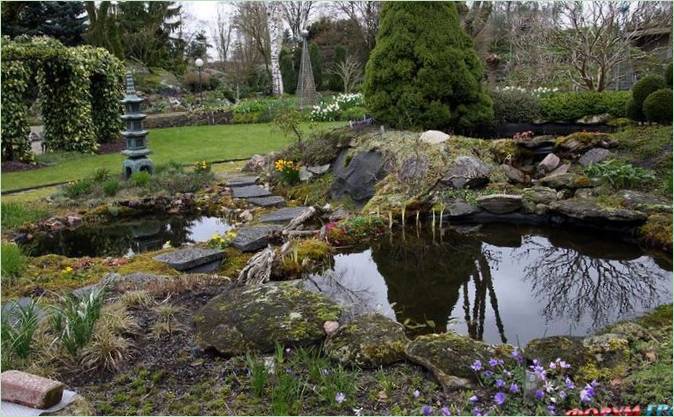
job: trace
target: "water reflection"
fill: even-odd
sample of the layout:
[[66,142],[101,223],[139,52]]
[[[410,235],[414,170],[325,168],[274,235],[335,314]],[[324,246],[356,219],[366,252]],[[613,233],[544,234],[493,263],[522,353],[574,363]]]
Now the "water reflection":
[[533,338],[556,334],[583,335],[602,325],[671,301],[671,268],[640,251],[638,247],[600,236],[493,225],[468,236],[451,231],[438,232],[435,241],[431,233],[407,233],[404,239],[400,236],[387,237],[364,252],[336,256],[334,269],[324,274],[311,277],[307,285],[347,305],[351,314],[359,314],[365,311],[377,311],[411,325],[413,333],[444,331],[450,329],[487,342],[525,343]]
[[115,222],[94,227],[83,226],[73,230],[65,230],[55,233],[38,235],[22,246],[29,255],[36,256],[51,253],[72,257],[95,256],[121,256],[131,253],[138,253],[160,249],[166,242],[170,242],[172,246],[177,247],[185,243],[191,243],[207,241],[215,233],[223,233],[231,228],[223,219],[211,217],[190,218],[178,217],[145,219],[135,221]]

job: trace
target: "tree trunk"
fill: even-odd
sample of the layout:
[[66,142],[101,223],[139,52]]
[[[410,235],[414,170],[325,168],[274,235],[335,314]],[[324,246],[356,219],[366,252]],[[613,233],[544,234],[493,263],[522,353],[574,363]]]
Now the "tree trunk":
[[268,17],[267,21],[270,40],[270,59],[272,83],[272,92],[274,96],[280,96],[284,94],[283,87],[282,77],[280,69],[279,60],[283,39],[283,26],[281,5],[277,2],[274,2],[269,4],[267,8],[268,12]]

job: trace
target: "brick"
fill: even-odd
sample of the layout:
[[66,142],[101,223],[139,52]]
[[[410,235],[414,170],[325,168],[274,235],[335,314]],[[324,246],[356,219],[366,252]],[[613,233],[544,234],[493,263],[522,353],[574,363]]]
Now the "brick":
[[59,403],[61,400],[64,388],[64,384],[60,382],[42,377],[15,370],[5,371],[0,375],[1,393],[2,400],[19,404],[33,408],[44,409],[51,407]]

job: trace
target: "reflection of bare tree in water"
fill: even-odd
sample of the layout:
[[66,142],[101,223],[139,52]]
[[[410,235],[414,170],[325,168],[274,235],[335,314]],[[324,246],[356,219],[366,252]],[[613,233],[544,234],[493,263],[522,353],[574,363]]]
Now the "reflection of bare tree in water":
[[367,289],[358,289],[350,288],[342,283],[349,272],[344,270],[338,272],[333,270],[327,271],[320,277],[310,277],[305,280],[305,288],[323,293],[331,299],[342,305],[349,307],[353,316],[367,312],[372,303],[376,298],[375,294],[371,291]]
[[636,260],[629,261],[600,259],[584,255],[576,250],[542,243],[534,238],[529,238],[520,253],[515,253],[515,258],[529,263],[523,268],[525,279],[531,282],[532,293],[546,302],[543,313],[546,320],[566,316],[573,321],[578,321],[587,313],[592,320],[594,326],[605,324],[610,320],[612,311],[621,315],[633,311],[636,304],[649,305],[658,297],[658,281],[665,277],[643,262]]
[[483,340],[486,303],[487,295],[495,316],[495,320],[502,343],[507,343],[503,323],[501,319],[491,273],[490,261],[497,262],[499,261],[492,253],[483,248],[482,254],[475,261],[475,270],[471,275],[471,279],[475,288],[475,300],[471,313],[470,300],[468,285],[470,281],[466,282],[462,285],[464,318],[467,324],[469,337],[478,340]]

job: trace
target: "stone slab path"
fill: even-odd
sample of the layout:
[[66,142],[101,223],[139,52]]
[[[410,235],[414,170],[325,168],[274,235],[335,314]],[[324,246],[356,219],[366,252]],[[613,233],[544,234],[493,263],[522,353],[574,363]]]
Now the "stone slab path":
[[244,252],[253,252],[266,247],[269,242],[269,237],[271,233],[281,230],[281,227],[277,225],[260,225],[258,226],[250,226],[239,229],[235,238],[232,242],[232,246]]
[[260,186],[256,185],[246,185],[248,186],[232,187],[232,193],[233,197],[238,198],[244,198],[265,197],[271,195],[270,191]]
[[231,177],[226,180],[226,185],[230,187],[239,187],[256,185],[258,178],[257,176],[242,176],[240,177]]
[[154,257],[155,260],[166,263],[170,266],[179,271],[206,272],[204,271],[194,271],[199,267],[215,263],[219,263],[225,255],[221,250],[214,249],[194,248],[186,248],[159,255]]
[[302,214],[306,210],[310,208],[305,206],[301,206],[299,207],[291,207],[279,209],[275,211],[262,216],[260,219],[261,222],[266,223],[285,223],[290,221],[296,217]]
[[248,198],[247,201],[257,206],[264,207],[277,207],[284,206],[286,203],[285,199],[280,196],[272,195],[265,197],[258,197]]

